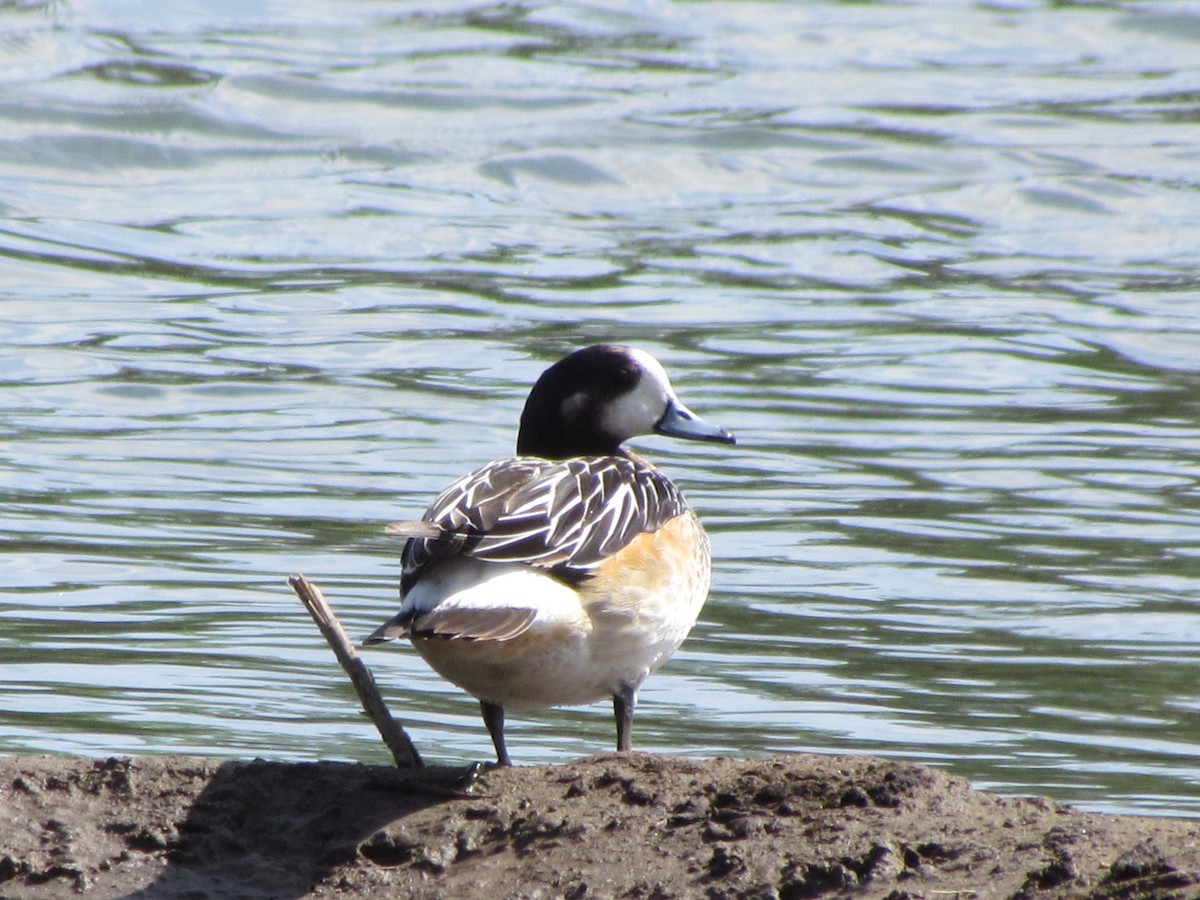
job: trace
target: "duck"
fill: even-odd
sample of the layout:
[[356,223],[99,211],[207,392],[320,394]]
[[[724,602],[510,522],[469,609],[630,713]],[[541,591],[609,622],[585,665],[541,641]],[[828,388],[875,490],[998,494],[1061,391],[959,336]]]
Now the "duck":
[[576,350],[546,369],[533,385],[520,416],[515,455],[490,462],[452,482],[432,502],[420,520],[391,523],[386,531],[406,540],[401,556],[400,611],[362,641],[367,647],[405,637],[436,673],[477,699],[500,766],[512,765],[505,741],[505,711],[590,704],[609,697],[613,701],[617,752],[630,751],[633,716],[642,683],[674,654],[693,627],[710,591],[711,567],[709,538],[695,513],[668,476],[623,444],[634,437],[655,434],[688,440],[735,444],[733,434],[700,418],[680,401],[662,364],[645,350],[619,344],[600,344]]

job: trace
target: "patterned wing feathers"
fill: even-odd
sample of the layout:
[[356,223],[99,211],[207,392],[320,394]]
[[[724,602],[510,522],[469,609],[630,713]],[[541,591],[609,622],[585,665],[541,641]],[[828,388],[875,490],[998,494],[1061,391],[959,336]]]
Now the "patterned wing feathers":
[[436,608],[426,613],[404,612],[394,617],[370,634],[362,643],[368,646],[406,637],[439,637],[447,639],[505,641],[518,637],[528,629],[536,615],[536,610],[520,608]]
[[536,610],[524,608],[434,608],[415,617],[409,632],[415,637],[438,637],[461,640],[508,641],[524,633],[529,627],[536,615]]
[[629,543],[640,533],[655,530],[687,509],[685,501],[670,481],[640,459],[621,457],[602,457],[555,462],[531,458],[513,458],[494,462],[450,485],[431,505],[422,523],[393,523],[388,532],[409,538],[403,557],[402,590],[407,591],[424,567],[440,556],[464,553],[478,559],[499,562],[518,562],[546,568],[591,569]]

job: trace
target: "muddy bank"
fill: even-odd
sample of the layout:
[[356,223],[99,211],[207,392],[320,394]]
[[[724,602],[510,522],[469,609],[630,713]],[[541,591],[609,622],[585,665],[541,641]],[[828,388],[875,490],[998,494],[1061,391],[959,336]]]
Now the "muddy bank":
[[1159,898],[1200,896],[1200,822],[1079,813],[1047,800],[1006,798],[974,791],[963,781],[928,768],[869,758],[793,756],[759,760],[689,760],[635,754],[584,759],[564,766],[486,771],[472,782],[463,769],[434,768],[413,772],[346,764],[245,763],[183,757],[93,760],[53,757],[0,758],[0,897],[273,898],[307,897],[634,897],[791,898],[852,896],[887,898]]

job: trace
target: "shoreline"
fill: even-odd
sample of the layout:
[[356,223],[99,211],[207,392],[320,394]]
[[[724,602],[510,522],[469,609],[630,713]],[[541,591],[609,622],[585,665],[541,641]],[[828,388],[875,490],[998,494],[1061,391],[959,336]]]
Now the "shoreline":
[[485,769],[473,780],[468,768],[403,769],[347,763],[246,762],[181,756],[94,759],[47,756],[0,757],[0,898],[169,898],[235,896],[244,898],[413,896],[798,898],[847,896],[900,900],[920,898],[1179,898],[1200,896],[1200,821],[1084,812],[1041,798],[1014,798],[975,790],[963,779],[923,766],[870,757],[780,756],[763,759],[686,759],[630,752],[585,758],[564,765]]

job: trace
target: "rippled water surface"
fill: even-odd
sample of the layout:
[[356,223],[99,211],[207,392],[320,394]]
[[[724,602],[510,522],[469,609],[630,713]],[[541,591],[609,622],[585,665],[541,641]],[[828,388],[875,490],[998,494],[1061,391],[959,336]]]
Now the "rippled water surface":
[[[130,3],[68,0],[0,5],[0,752],[155,753],[387,760],[328,649],[283,581],[300,570],[321,584],[353,633],[362,636],[394,610],[397,547],[382,525],[418,513],[447,480],[509,450],[528,383],[564,350],[601,339],[637,343],[660,356],[689,405],[740,435],[737,448],[639,442],[682,485],[710,528],[717,562],[713,595],[690,641],[645,688],[634,735],[640,748],[694,755],[811,751],[885,754],[937,764],[998,791],[1048,794],[1096,808],[1200,816],[1200,14],[1192,3],[711,3],[484,4],[353,2]],[[410,649],[385,647],[367,658],[427,757],[454,762],[491,756],[474,702],[434,676]],[[510,746],[518,762],[549,762],[610,748],[611,712],[603,705],[511,718]]]

